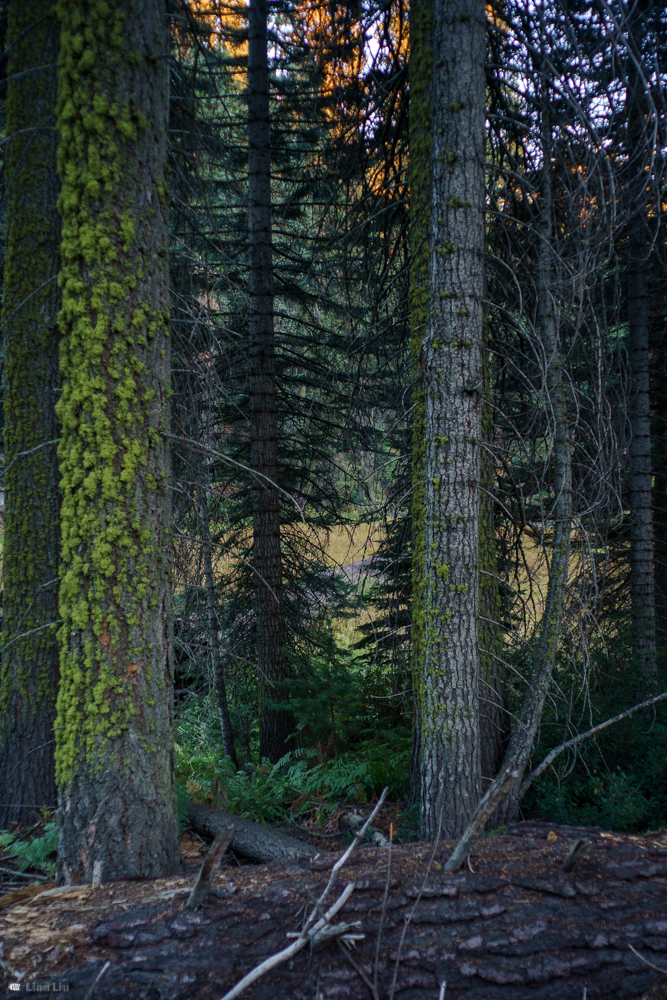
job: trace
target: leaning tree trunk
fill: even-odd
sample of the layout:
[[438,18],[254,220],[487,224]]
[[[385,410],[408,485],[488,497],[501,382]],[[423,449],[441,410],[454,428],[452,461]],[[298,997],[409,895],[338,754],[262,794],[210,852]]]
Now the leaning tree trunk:
[[209,509],[205,486],[199,486],[199,500],[205,582],[206,588],[210,652],[217,706],[224,751],[236,770],[237,764],[232,727],[229,711],[223,662],[221,653],[215,596],[215,584],[213,570]]
[[94,862],[101,861],[105,878],[165,875],[181,867],[173,774],[173,688],[170,625],[170,461],[164,434],[169,430],[170,369],[166,189],[165,176],[168,79],[168,39],[166,13],[162,0],[119,0],[113,6],[78,0],[60,0],[56,8],[62,25],[58,97],[59,167],[62,183],[62,396],[57,408],[63,433],[59,450],[63,492],[62,510],[61,681],[58,702],[56,765],[59,788],[59,877],[77,882],[90,880]]
[[51,0],[37,0],[30,4],[13,0],[8,5],[8,43],[10,47],[6,107],[6,134],[10,139],[5,156],[5,185],[8,221],[3,290],[2,324],[5,338],[4,444],[5,448],[2,669],[0,675],[0,828],[34,819],[39,806],[56,806],[53,728],[59,672],[57,632],[58,609],[59,501],[55,406],[58,388],[58,287],[60,225],[57,207],[59,184],[56,166],[56,64],[59,44],[58,22],[53,14]]
[[466,827],[480,794],[478,603],[480,443],[482,431],[482,327],[484,212],[485,16],[482,0],[433,0],[431,35],[435,58],[432,63],[431,165],[429,247],[429,282],[421,358],[425,435],[423,459],[423,543],[415,553],[422,632],[421,668],[415,678],[421,745],[421,836],[434,839],[441,824],[445,836],[457,836]]
[[553,299],[552,226],[551,131],[549,111],[545,101],[542,117],[543,184],[538,257],[538,322],[546,368],[544,376],[553,425],[554,506],[553,510],[554,538],[545,606],[529,681],[518,716],[513,726],[499,779],[508,767],[519,774],[495,814],[495,822],[512,822],[518,814],[521,783],[533,746],[554,669],[560,636],[562,615],[569,573],[572,518],[572,489],[571,456],[567,392],[562,361],[560,340]]
[[[632,615],[640,668],[647,676],[656,672],[654,549],[652,506],[651,444],[649,380],[649,313],[647,273],[648,255],[646,217],[646,171],[647,153],[644,123],[645,96],[642,82],[633,62],[629,59],[628,80],[628,207],[629,213],[627,283],[629,354],[631,379],[630,400],[631,439],[629,456],[630,542],[630,580]],[[640,24],[634,18],[636,30]]]
[[274,706],[288,699],[283,683],[287,672],[283,650],[286,638],[283,601],[280,532],[280,495],[275,486],[278,474],[276,394],[276,364],[273,310],[271,161],[266,0],[251,0],[249,12],[248,81],[249,85],[248,138],[249,325],[251,372],[253,503],[253,565],[255,572],[255,609],[257,625],[257,653],[260,687],[260,756],[275,762],[288,751],[287,740],[294,728],[292,714]]

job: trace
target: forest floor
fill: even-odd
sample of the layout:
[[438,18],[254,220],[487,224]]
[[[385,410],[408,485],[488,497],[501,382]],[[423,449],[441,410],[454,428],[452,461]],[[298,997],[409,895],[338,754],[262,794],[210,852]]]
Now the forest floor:
[[[448,876],[441,870],[453,844],[401,844],[388,848],[360,847],[341,870],[327,906],[352,882],[354,890],[336,919],[354,924],[361,937],[352,951],[334,940],[319,949],[308,947],[255,983],[243,995],[250,1000],[364,1000],[578,1000],[667,1000],[667,937],[667,835],[633,836],[586,829],[592,848],[567,875],[560,865],[581,829],[527,821],[478,842],[464,871]],[[97,887],[74,887],[50,897],[40,885],[0,897],[0,957],[5,974],[2,998],[26,992],[67,992],[71,1000],[186,1000],[218,999],[255,965],[286,946],[325,885],[342,843],[333,838],[330,847],[300,864],[244,865],[229,856],[213,881],[213,891],[200,910],[188,910],[185,905],[207,846],[187,830],[182,839],[185,872],[174,877],[147,881],[119,881]],[[382,830],[392,822],[390,809],[375,825]]]

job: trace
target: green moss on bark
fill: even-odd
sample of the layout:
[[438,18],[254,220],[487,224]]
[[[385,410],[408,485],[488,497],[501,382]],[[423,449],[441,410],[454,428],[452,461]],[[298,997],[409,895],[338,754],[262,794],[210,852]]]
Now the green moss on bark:
[[62,681],[58,701],[57,780],[69,782],[80,760],[101,768],[109,764],[109,747],[134,721],[140,732],[145,687],[152,687],[151,658],[146,649],[147,619],[159,609],[167,568],[152,519],[157,495],[166,489],[165,445],[160,432],[166,430],[167,366],[163,359],[168,317],[163,289],[156,302],[147,294],[155,268],[164,266],[164,245],[152,246],[146,239],[160,206],[157,190],[164,177],[151,177],[156,192],[140,192],[135,182],[137,146],[147,121],[131,86],[137,53],[128,51],[124,32],[133,4],[77,3],[63,0],[56,6],[61,24],[58,112],[60,139],[58,166],[62,181],[60,205],[63,220],[60,325],[63,337],[60,365],[64,386],[57,410],[63,429],[59,449],[62,493],[62,557],[64,569],[60,592]]

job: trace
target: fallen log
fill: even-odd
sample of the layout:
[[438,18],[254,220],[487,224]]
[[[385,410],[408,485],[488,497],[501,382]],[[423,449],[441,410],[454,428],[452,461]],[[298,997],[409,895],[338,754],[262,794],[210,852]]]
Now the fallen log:
[[218,832],[232,830],[230,847],[233,851],[255,862],[264,863],[296,862],[310,857],[316,852],[310,845],[264,826],[222,810],[210,808],[204,805],[192,803],[188,805],[187,816],[189,823],[197,834],[213,839]]
[[[336,938],[304,949],[257,982],[245,993],[249,1000],[370,1000],[369,982],[382,1000],[511,1000],[667,1000],[667,872],[667,841],[536,824],[519,824],[506,835],[481,838],[471,853],[471,870],[448,875],[444,869],[454,843],[393,846],[388,880],[386,849],[361,849],[340,869],[333,893],[354,882],[355,888],[335,918],[355,927],[356,949],[346,954]],[[187,910],[183,896],[132,905],[123,913],[111,907],[91,930],[85,952],[77,956],[77,966],[53,978],[72,1000],[82,1000],[105,965],[111,963],[95,987],[94,1000],[147,1000],[219,1000],[255,966],[285,949],[304,928],[304,915],[328,883],[337,855],[326,855],[295,864],[237,868],[220,877],[228,896],[210,896],[199,911]],[[590,855],[579,857],[571,874],[561,868],[574,841],[584,835],[593,842]],[[15,960],[12,941],[7,941],[5,962],[14,969],[21,958],[22,939],[17,937]],[[67,910],[67,921],[81,920],[76,911]]]

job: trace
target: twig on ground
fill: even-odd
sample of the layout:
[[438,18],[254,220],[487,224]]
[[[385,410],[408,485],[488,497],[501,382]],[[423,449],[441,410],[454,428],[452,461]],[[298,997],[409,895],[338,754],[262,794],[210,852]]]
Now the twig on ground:
[[339,898],[319,921],[310,927],[308,931],[304,928],[300,935],[290,946],[271,956],[252,970],[234,987],[223,996],[222,1000],[233,1000],[242,993],[245,989],[272,969],[288,960],[300,951],[308,943],[317,943],[319,933],[330,923],[331,919],[344,905],[354,890],[354,883],[349,883]]
[[347,949],[339,939],[339,947],[346,959],[369,989],[371,993],[373,1000],[380,1000],[379,994],[376,987],[359,964],[355,961],[348,948]]
[[218,831],[201,867],[197,878],[186,904],[186,908],[195,909],[201,906],[211,887],[213,877],[219,866],[220,862],[232,839],[233,829]]
[[444,805],[441,809],[438,821],[437,833],[422,884],[409,915],[405,922],[399,943],[392,982],[389,995],[389,1000],[394,1000],[394,996],[396,988],[402,950],[406,934],[417,907],[421,899],[433,863],[440,838],[442,823],[442,811]]
[[342,868],[362,839],[382,805],[388,791],[388,787],[385,787],[371,813],[359,830],[355,835],[354,839],[342,856],[336,862],[332,868],[330,877],[327,884],[309,917],[304,928],[305,933],[311,923],[315,920],[332,888],[336,877],[341,868]]
[[317,919],[332,888],[338,873],[363,837],[383,803],[389,788],[385,787],[374,808],[348,848],[333,866],[326,886],[313,908],[296,940],[286,948],[268,958],[253,969],[222,998],[222,1000],[233,1000],[242,993],[245,989],[272,969],[288,960],[310,943],[315,945],[337,937],[344,939],[348,938],[351,944],[360,936],[346,933],[358,925],[342,924],[335,927],[330,926],[332,917],[343,907],[355,888],[355,883],[348,884],[339,898],[323,916]]
[[95,989],[97,985],[107,971],[111,964],[111,962],[107,961],[102,968],[98,974],[84,998],[84,1000],[91,1000]]
[[645,964],[656,971],[660,972],[663,975],[667,975],[667,970],[657,966],[646,959],[640,954],[636,950],[632,945],[628,945],[629,949],[633,952],[638,959]]
[[378,981],[379,963],[381,943],[385,920],[391,879],[391,852],[393,837],[393,824],[390,824],[390,831],[387,860],[387,874],[378,930],[373,971],[373,984],[372,988],[374,999],[379,1000],[378,987]]
[[49,881],[49,876],[28,873],[23,871],[0,867],[0,872],[21,878],[28,879],[36,879],[42,881]]

